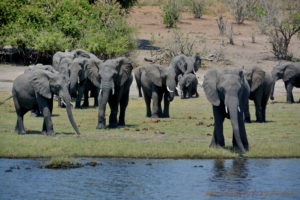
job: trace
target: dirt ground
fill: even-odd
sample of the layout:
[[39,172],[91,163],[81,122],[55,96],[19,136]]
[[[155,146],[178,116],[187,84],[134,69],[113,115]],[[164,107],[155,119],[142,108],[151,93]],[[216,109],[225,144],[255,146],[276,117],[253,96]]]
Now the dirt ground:
[[[207,68],[219,66],[234,67],[243,67],[259,66],[263,68],[267,71],[271,71],[273,67],[281,62],[274,58],[271,50],[271,46],[266,35],[261,34],[254,21],[246,21],[244,25],[233,24],[234,40],[235,45],[229,45],[227,36],[220,36],[216,21],[217,17],[205,15],[200,19],[194,19],[190,13],[184,12],[179,20],[177,31],[184,35],[188,36],[190,40],[195,41],[195,50],[199,52],[204,61],[205,68],[200,69],[197,73],[199,80],[199,85],[200,95],[203,94],[201,87],[203,76]],[[158,49],[165,46],[167,43],[172,42],[173,32],[175,30],[165,28],[162,22],[160,6],[147,6],[139,7],[135,6],[130,10],[129,23],[135,27],[137,31],[136,37],[139,42],[138,49],[131,53],[131,57],[137,65],[150,65],[143,58],[153,58],[152,53]],[[5,65],[0,65],[0,91],[11,91],[12,81],[20,74],[24,72],[25,66]],[[296,37],[291,41],[290,50],[296,58],[300,58],[300,40]],[[278,81],[275,91],[275,95],[286,95],[282,81]],[[223,60],[218,62],[205,60],[210,56],[218,55],[223,54]],[[137,95],[135,80],[131,87],[131,95]],[[227,16],[225,20],[228,24],[233,23],[233,19]],[[295,88],[296,100],[300,93],[300,89]],[[252,43],[252,35],[255,34],[255,43]]]

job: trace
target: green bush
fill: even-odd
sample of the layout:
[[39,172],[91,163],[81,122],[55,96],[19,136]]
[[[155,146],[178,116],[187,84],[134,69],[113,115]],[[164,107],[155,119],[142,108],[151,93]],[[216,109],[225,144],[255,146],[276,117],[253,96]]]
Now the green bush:
[[195,18],[201,18],[204,12],[205,4],[204,0],[192,0],[190,3],[190,8]]
[[108,4],[100,1],[95,1],[91,3],[87,0],[63,0],[59,1],[55,0],[1,0],[0,7],[2,13],[0,16],[0,45],[9,45],[21,49],[33,49],[42,52],[54,52],[59,50],[79,48],[85,49],[94,53],[99,56],[108,57],[114,56],[125,53],[135,47],[135,41],[133,37],[134,30],[127,23],[125,17],[124,12],[118,3],[112,3]]
[[163,19],[163,23],[165,24],[167,28],[172,28],[176,27],[176,24],[179,19],[181,10],[179,2],[176,0],[168,0],[166,4],[164,5],[162,11],[163,9],[163,13],[162,15]]

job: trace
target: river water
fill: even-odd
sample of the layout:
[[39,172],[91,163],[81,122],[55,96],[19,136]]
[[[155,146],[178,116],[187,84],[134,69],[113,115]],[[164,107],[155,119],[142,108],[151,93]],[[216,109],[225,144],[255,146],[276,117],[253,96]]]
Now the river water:
[[242,159],[208,160],[162,159],[111,159],[89,158],[82,158],[78,161],[85,163],[94,160],[99,164],[96,167],[88,166],[81,168],[62,170],[44,169],[38,167],[45,161],[41,159],[0,159],[0,199],[7,200],[26,200],[41,199],[45,200],[66,199],[99,199],[103,200],[107,199],[144,200],[164,200],[223,199],[276,199],[280,200],[285,199],[300,199],[300,159]]

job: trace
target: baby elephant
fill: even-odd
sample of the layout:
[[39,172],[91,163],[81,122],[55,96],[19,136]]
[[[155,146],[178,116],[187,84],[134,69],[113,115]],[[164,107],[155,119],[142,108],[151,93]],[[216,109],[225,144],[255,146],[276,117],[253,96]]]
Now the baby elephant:
[[178,77],[180,90],[181,90],[181,99],[189,98],[193,97],[194,94],[196,96],[194,97],[199,97],[199,95],[197,91],[197,88],[198,82],[197,78],[195,74],[190,73],[188,74],[184,74],[183,76],[181,75]]

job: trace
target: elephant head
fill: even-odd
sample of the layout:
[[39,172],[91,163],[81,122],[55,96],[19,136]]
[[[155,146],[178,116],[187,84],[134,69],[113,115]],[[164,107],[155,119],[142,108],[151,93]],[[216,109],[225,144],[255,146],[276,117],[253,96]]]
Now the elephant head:
[[254,67],[250,69],[245,71],[245,77],[248,82],[249,86],[250,86],[250,90],[251,92],[255,91],[258,87],[262,85],[264,81],[266,76],[266,72],[260,68],[258,67]]
[[272,84],[270,99],[273,100],[274,100],[274,92],[276,80],[277,81],[281,79],[285,82],[288,81],[294,77],[298,74],[300,73],[300,63],[298,63],[298,67],[299,66],[297,69],[297,63],[286,63],[284,64],[280,64],[274,67],[272,71],[273,85]]
[[179,55],[173,58],[173,59],[170,65],[171,69],[173,69],[176,74],[176,79],[180,74],[184,75],[183,74],[193,73],[195,74],[200,67],[201,65],[201,59],[199,54],[195,54],[191,56],[181,55]]
[[86,65],[88,61],[88,59],[84,58],[78,58],[74,59],[69,68],[70,86],[70,91],[72,96],[76,96],[77,94],[77,90],[80,85],[84,85],[84,82],[87,78],[87,74],[88,74],[86,70]]
[[[244,129],[243,111],[244,111],[245,104],[248,99],[249,95],[249,86],[247,82],[244,77],[244,74],[242,70],[222,69],[212,69],[207,72],[204,77],[203,86],[205,94],[207,98],[213,106],[214,110],[214,116],[215,120],[219,119],[221,117],[230,114],[231,123],[233,130],[233,140],[243,153],[248,147],[243,145],[242,139],[246,137],[246,131],[241,129]],[[220,128],[218,126],[222,126],[222,122],[219,124],[215,122],[215,130]],[[215,111],[216,108],[219,112]],[[222,112],[219,111],[222,110]],[[215,132],[214,135],[215,138]]]
[[53,73],[43,70],[35,70],[33,73],[30,81],[32,86],[34,89],[34,91],[42,96],[47,99],[51,99],[53,94],[55,94],[59,96],[62,100],[66,106],[66,109],[68,117],[70,122],[77,134],[81,134],[80,133],[76,124],[74,120],[73,115],[71,109],[71,99],[68,88],[68,82],[65,77],[57,72]]

